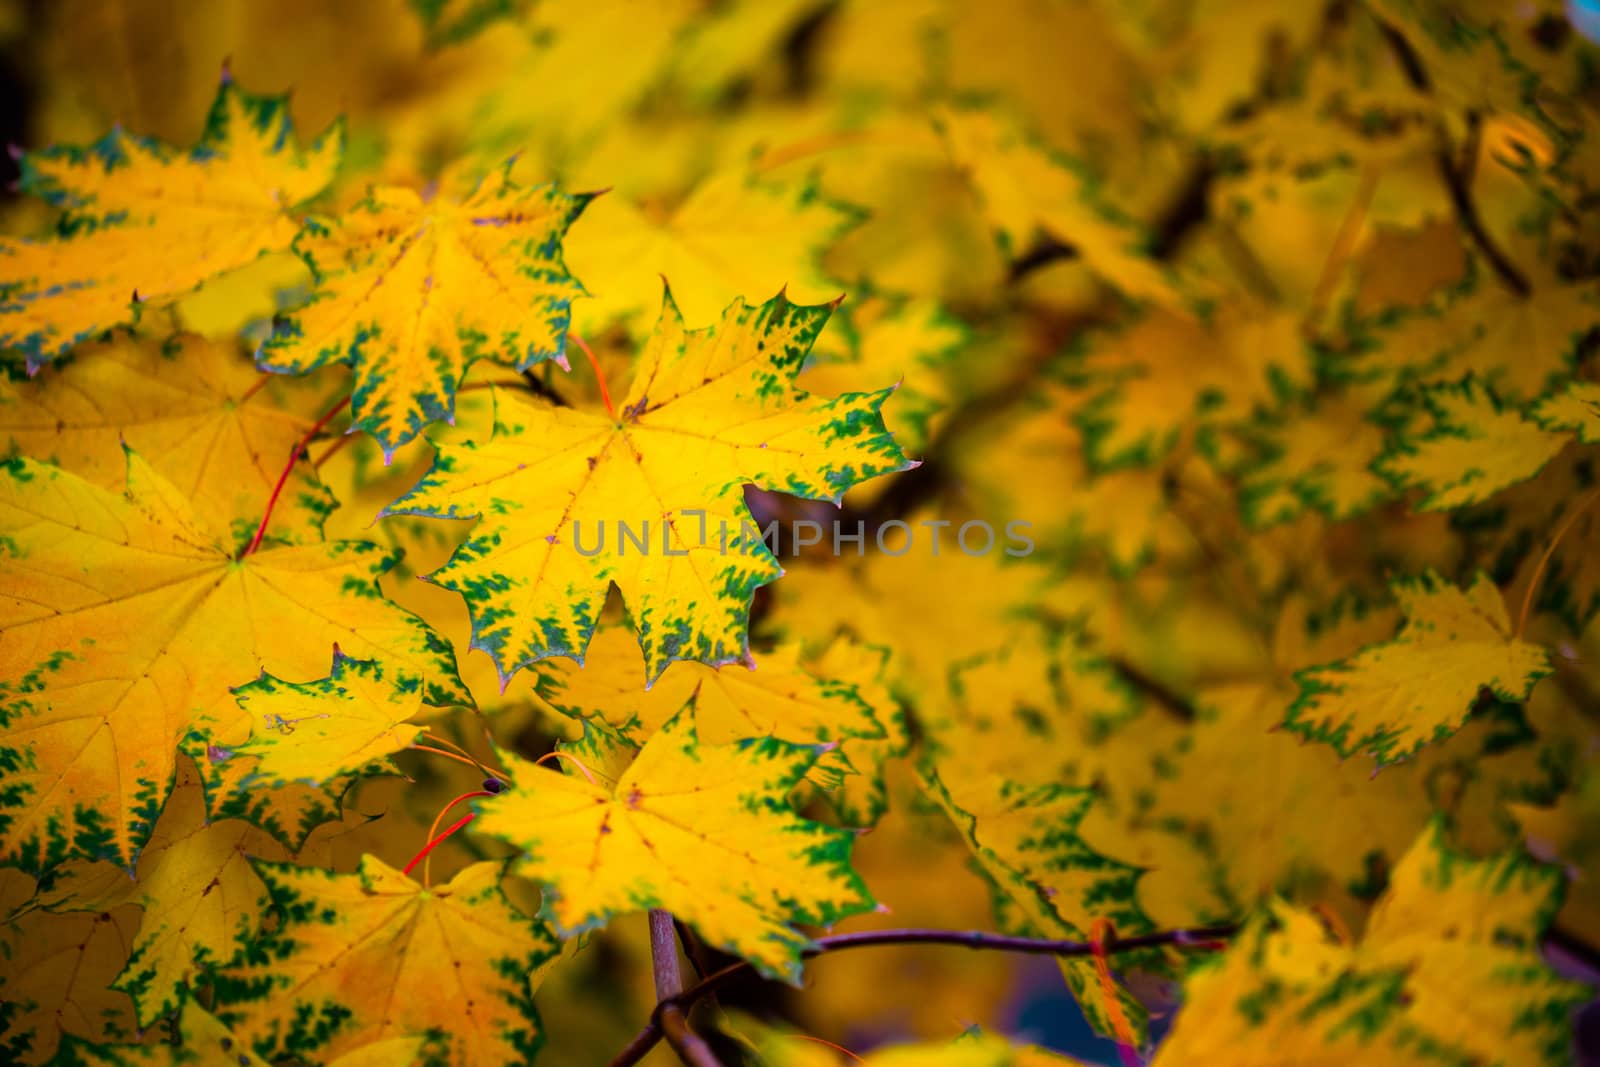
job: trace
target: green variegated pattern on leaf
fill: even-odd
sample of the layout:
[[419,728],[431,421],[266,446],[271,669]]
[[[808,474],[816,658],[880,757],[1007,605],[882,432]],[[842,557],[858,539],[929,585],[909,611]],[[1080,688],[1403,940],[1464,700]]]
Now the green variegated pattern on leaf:
[[700,742],[687,709],[657,730],[629,765],[621,738],[589,737],[569,752],[584,752],[582,769],[563,774],[505,755],[515,788],[478,802],[477,829],[505,840],[523,852],[512,869],[544,888],[545,911],[565,936],[593,928],[620,914],[660,907],[691,924],[708,944],[747,959],[763,974],[799,983],[801,954],[812,942],[796,926],[826,925],[871,908],[872,900],[848,861],[854,835],[800,818],[789,805],[788,796],[815,762],[823,749],[765,738],[715,745]]
[[430,582],[462,593],[472,618],[472,647],[489,653],[504,680],[534,661],[561,654],[581,661],[611,583],[620,588],[644,651],[646,681],[657,679],[670,662],[690,659],[715,666],[748,658],[748,612],[753,592],[782,572],[757,530],[742,497],[746,484],[837,504],[845,490],[865,479],[911,466],[885,427],[879,409],[892,389],[825,399],[805,395],[792,382],[833,305],[799,306],[779,297],[754,307],[736,301],[716,326],[688,332],[670,296],[616,419],[499,391],[494,432],[481,440],[439,444],[435,465],[414,489],[386,510],[386,514],[481,519],[448,563],[430,576]]
[[257,96],[240,89],[225,76],[208,114],[203,135],[193,148],[182,150],[116,129],[87,147],[63,146],[23,155],[20,187],[63,211],[52,240],[0,239],[0,349],[19,349],[35,369],[95,335],[134,319],[141,304],[165,305],[217,275],[251,263],[263,254],[288,248],[300,224],[292,209],[321,193],[334,177],[343,154],[343,131],[338,124],[303,151],[294,135],[287,96]]
[[352,659],[336,649],[328,676],[308,683],[286,682],[267,674],[233,691],[240,708],[250,716],[252,727],[248,741],[231,747],[232,757],[252,764],[247,776],[237,787],[276,787],[295,782],[319,786],[346,774],[377,767],[390,768],[388,757],[414,743],[426,729],[407,722],[422,709],[422,694],[415,678],[392,674],[376,661]]
[[1587,998],[1587,991],[1553,972],[1541,957],[1539,943],[1561,897],[1562,875],[1513,852],[1477,860],[1455,853],[1444,842],[1440,822],[1424,832],[1392,871],[1389,888],[1375,906],[1359,944],[1340,943],[1315,914],[1276,900],[1255,917],[1220,959],[1196,970],[1186,982],[1183,1011],[1152,1067],[1224,1062],[1264,1067],[1288,1063],[1356,1063],[1400,1067],[1422,1064],[1554,1064],[1568,1061],[1571,1012]]
[[[1079,833],[1094,798],[1091,790],[1057,785],[1021,786],[996,773],[957,783],[945,783],[934,770],[922,772],[921,786],[955,824],[976,858],[979,871],[992,884],[997,915],[1004,928],[1022,936],[1087,941],[1094,919],[1109,919],[1122,936],[1150,931],[1151,925],[1135,898],[1140,870],[1094,850]],[[1092,960],[1069,957],[1060,961],[1061,971],[1089,1023],[1104,1035],[1116,1033]],[[1142,1038],[1145,1026],[1145,1008],[1126,991],[1118,988],[1124,1015]]]
[[592,197],[565,195],[552,186],[520,187],[503,171],[460,200],[442,195],[428,200],[407,188],[379,187],[338,219],[310,220],[293,245],[318,277],[318,287],[305,307],[276,319],[272,335],[257,354],[260,366],[273,372],[304,373],[330,363],[349,362],[354,367],[353,427],[371,433],[388,458],[432,421],[453,419],[456,390],[466,369],[478,359],[492,359],[521,370],[546,359],[563,363],[572,300],[584,292],[561,260],[561,238]]
[[1398,486],[1423,490],[1426,495],[1414,505],[1417,510],[1449,510],[1481,502],[1501,490],[1535,476],[1567,443],[1567,435],[1547,431],[1507,406],[1470,377],[1460,383],[1423,387],[1422,397],[1433,424],[1420,432],[1403,433],[1374,467]]
[[515,910],[500,888],[502,863],[482,862],[463,869],[449,884],[428,888],[368,854],[355,874],[337,874],[319,869],[262,863],[256,868],[268,887],[280,925],[253,945],[243,959],[223,972],[216,984],[218,1012],[261,1057],[310,1056],[321,1062],[374,1042],[429,1032],[447,1048],[446,1062],[457,1065],[531,1062],[542,1039],[532,996],[532,977],[559,949],[546,928]]
[[1409,758],[1426,745],[1447,738],[1464,724],[1481,692],[1488,690],[1504,700],[1525,700],[1536,681],[1550,671],[1549,651],[1514,635],[1502,595],[1487,575],[1479,573],[1467,589],[1458,589],[1430,571],[1416,578],[1400,578],[1390,586],[1406,621],[1393,640],[1369,646],[1348,659],[1296,672],[1300,693],[1288,711],[1284,726],[1305,739],[1331,744],[1343,757],[1367,752],[1382,766]]
[[1600,444],[1600,382],[1575,381],[1563,391],[1543,399],[1530,410],[1530,417],[1547,430],[1573,430],[1582,444]]
[[48,465],[15,458],[0,466],[0,548],[12,576],[0,598],[0,645],[5,651],[5,674],[0,677],[0,763],[8,785],[0,794],[0,854],[27,868],[42,871],[70,857],[104,859],[131,868],[173,783],[178,740],[195,727],[227,733],[242,719],[228,688],[266,669],[311,678],[324,672],[334,643],[380,660],[434,704],[466,701],[448,644],[414,617],[385,600],[377,582],[396,560],[371,542],[329,542],[270,548],[236,559],[231,533],[206,527],[183,494],[130,451],[127,490],[120,495]]

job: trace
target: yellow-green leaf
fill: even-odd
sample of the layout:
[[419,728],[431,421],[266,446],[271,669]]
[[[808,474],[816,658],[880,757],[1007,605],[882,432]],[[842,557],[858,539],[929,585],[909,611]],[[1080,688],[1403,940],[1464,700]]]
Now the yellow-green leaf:
[[0,603],[0,627],[8,674],[0,684],[0,720],[7,732],[0,754],[9,785],[0,798],[0,853],[28,868],[43,870],[73,855],[132,865],[172,785],[178,739],[195,726],[222,729],[241,717],[228,690],[268,669],[283,677],[320,677],[336,641],[355,654],[375,658],[438,704],[465,701],[448,645],[416,619],[384,600],[376,581],[395,559],[370,543],[334,542],[265,549],[236,560],[230,537],[206,527],[183,494],[130,451],[127,492],[119,495],[45,464],[15,458],[0,467],[0,545],[11,575]]
[[616,417],[548,405],[500,390],[493,435],[439,446],[437,460],[422,481],[385,513],[450,518],[483,517],[446,566],[430,575],[430,582],[463,594],[473,621],[472,647],[489,653],[504,682],[522,667],[554,654],[582,659],[610,584],[618,586],[640,635],[649,682],[675,660],[692,659],[714,666],[748,658],[748,609],[753,592],[782,572],[760,537],[742,497],[745,484],[838,503],[845,490],[868,478],[911,466],[884,427],[879,410],[890,390],[824,399],[807,396],[792,381],[832,306],[799,306],[779,297],[755,308],[736,301],[716,326],[689,332],[670,297]]
[[561,261],[561,237],[591,198],[560,193],[552,186],[522,187],[511,181],[508,169],[459,200],[442,194],[429,200],[406,188],[379,187],[337,220],[311,220],[294,243],[320,282],[308,305],[276,319],[273,333],[257,355],[263,369],[300,374],[342,360],[354,366],[353,427],[371,433],[388,458],[431,421],[453,419],[456,390],[468,366],[486,357],[522,370],[547,358],[563,363],[572,300],[584,292]]
[[547,931],[509,904],[499,885],[502,864],[486,862],[466,867],[447,885],[429,889],[372,856],[364,856],[358,873],[344,875],[289,865],[257,864],[281,921],[259,950],[224,974],[217,984],[219,1007],[258,1054],[336,1057],[377,1041],[434,1031],[447,1035],[452,1065],[531,1062],[541,1040],[530,978],[558,949]]
[[873,906],[849,862],[852,834],[802,819],[788,806],[788,795],[818,758],[821,749],[763,737],[719,746],[700,742],[687,710],[661,726],[617,778],[585,761],[596,780],[541,769],[514,757],[506,756],[516,787],[479,803],[478,830],[498,836],[523,850],[513,869],[544,887],[547,913],[566,936],[592,928],[620,914],[661,907],[694,926],[707,943],[747,959],[766,975],[799,982],[801,952],[812,943],[795,926],[825,925]]
[[343,153],[343,128],[336,125],[304,151],[295,140],[286,97],[249,95],[225,77],[210,110],[200,142],[187,152],[117,129],[88,147],[59,147],[23,156],[22,188],[63,210],[55,240],[0,240],[0,349],[19,349],[36,368],[103,330],[133,320],[139,304],[167,304],[216,275],[246,265],[263,254],[288,247],[300,226],[292,210],[322,191],[332,179]]
[[1419,577],[1398,579],[1391,586],[1406,621],[1393,640],[1368,647],[1346,660],[1297,672],[1300,694],[1288,711],[1284,727],[1305,738],[1331,744],[1343,757],[1362,752],[1375,756],[1380,766],[1407,759],[1429,744],[1452,734],[1465,722],[1481,691],[1488,690],[1505,700],[1523,700],[1550,668],[1548,651],[1513,634],[1501,593],[1487,576],[1480,573],[1466,590],[1459,589],[1430,572]]
[[1566,444],[1566,434],[1550,433],[1514,410],[1506,410],[1493,395],[1471,378],[1460,383],[1439,385],[1423,390],[1424,402],[1432,417],[1433,425],[1421,433],[1403,434],[1374,467],[1399,486],[1422,489],[1427,495],[1414,506],[1417,510],[1448,510],[1483,501],[1501,490],[1535,476]]

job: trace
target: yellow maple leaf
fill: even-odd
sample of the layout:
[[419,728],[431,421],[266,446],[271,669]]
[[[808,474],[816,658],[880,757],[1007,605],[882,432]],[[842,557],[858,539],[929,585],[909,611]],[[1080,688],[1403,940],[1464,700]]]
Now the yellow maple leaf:
[[[50,461],[105,488],[121,488],[128,472],[124,447],[135,450],[189,500],[205,526],[232,530],[235,545],[242,548],[251,538],[268,497],[295,445],[310,429],[314,419],[298,412],[325,409],[325,397],[299,382],[267,380],[234,345],[182,334],[162,344],[123,336],[83,352],[71,362],[45,369],[27,382],[0,381],[0,441],[9,438],[11,452]],[[286,487],[278,502],[268,543],[301,538],[301,530],[314,532],[333,505],[311,479],[303,478]]]
[[267,668],[284,677],[320,677],[335,641],[359,655],[377,658],[437,703],[463,701],[451,651],[419,621],[382,600],[374,581],[394,560],[375,545],[348,541],[270,548],[236,559],[229,538],[205,527],[183,494],[130,451],[126,495],[115,494],[56,468],[16,457],[0,473],[0,543],[15,575],[0,605],[5,674],[0,684],[0,713],[7,725],[4,759],[10,773],[0,851],[25,866],[44,869],[72,855],[132,865],[172,784],[178,740],[193,726],[237,721],[228,689]]
[[[842,639],[829,649],[823,664],[813,667],[803,664],[799,645],[781,645],[760,655],[753,668],[735,664],[714,668],[690,660],[673,664],[647,689],[644,661],[637,638],[624,626],[601,626],[591,642],[581,667],[562,658],[536,664],[535,692],[557,710],[578,721],[603,721],[640,744],[681,710],[691,707],[697,734],[705,744],[722,744],[748,738],[771,737],[799,744],[827,744],[831,748],[810,771],[807,779],[831,796],[856,825],[869,824],[881,805],[881,763],[906,744],[895,703],[877,680],[882,660]],[[825,671],[829,662],[841,668],[837,673]]]
[[1550,430],[1570,430],[1576,432],[1577,440],[1584,444],[1600,444],[1600,383],[1578,381],[1570,384],[1561,392],[1544,398],[1530,410],[1529,415],[1539,425]]
[[779,297],[755,308],[736,301],[716,326],[689,331],[670,296],[628,393],[614,417],[558,407],[499,390],[492,436],[439,446],[434,467],[412,491],[385,510],[385,514],[482,519],[448,563],[428,580],[464,595],[473,621],[472,647],[489,652],[504,684],[520,667],[559,654],[581,660],[611,583],[622,592],[644,648],[647,680],[653,681],[674,660],[692,659],[716,666],[748,657],[747,613],[753,591],[782,573],[743,504],[745,483],[837,504],[844,490],[867,478],[910,467],[877,414],[890,390],[825,399],[808,397],[792,381],[832,306],[800,306]]
[[[976,774],[951,786],[935,774],[923,773],[921,783],[961,832],[985,877],[994,884],[1003,924],[1022,936],[1085,941],[1094,919],[1111,919],[1119,934],[1131,935],[1151,928],[1135,900],[1139,870],[1096,851],[1079,833],[1092,799],[1091,791],[1050,784],[1039,786],[1013,782],[1003,773]],[[1117,1031],[1092,960],[1077,957],[1058,960],[1061,971],[1091,1026],[1104,1035]],[[1144,1008],[1119,986],[1117,994],[1125,1020],[1142,1036],[1146,1020]]]
[[139,304],[166,304],[213,277],[289,246],[300,226],[292,210],[321,192],[332,179],[343,153],[343,128],[337,124],[304,151],[295,142],[285,97],[252,96],[225,77],[210,111],[201,141],[187,153],[116,129],[88,148],[61,147],[23,156],[23,188],[64,209],[57,240],[0,242],[0,348],[20,349],[34,369],[105,329],[133,320]]
[[604,196],[574,225],[565,245],[567,262],[593,298],[575,308],[575,322],[581,333],[595,333],[619,319],[638,329],[659,306],[662,280],[667,279],[685,325],[693,330],[715,324],[732,301],[756,299],[780,289],[797,302],[837,299],[844,286],[830,282],[820,266],[822,252],[857,218],[853,212],[822,197],[809,183],[765,181],[739,169],[708,176],[665,217],[621,196]]
[[519,913],[506,899],[499,884],[503,864],[483,861],[465,868],[447,885],[429,889],[372,856],[364,856],[358,873],[343,875],[317,869],[263,863],[256,866],[280,908],[281,925],[269,935],[270,951],[226,969],[219,981],[219,1006],[240,1020],[234,1027],[256,1050],[333,1058],[377,1041],[431,1031],[447,1034],[450,1064],[529,1062],[541,1041],[530,981],[541,964],[555,955],[556,944],[544,927]]
[[1567,435],[1550,432],[1507,406],[1470,377],[1458,384],[1443,384],[1423,389],[1423,400],[1433,419],[1433,425],[1421,433],[1402,434],[1373,467],[1399,486],[1421,488],[1428,494],[1413,506],[1419,510],[1447,510],[1484,501],[1500,490],[1531,478],[1566,445]]
[[140,855],[132,897],[145,908],[126,967],[112,985],[132,997],[140,1025],[148,1026],[185,1003],[188,986],[206,966],[226,962],[255,932],[268,899],[266,889],[249,864],[251,856],[271,860],[287,859],[282,849],[265,833],[240,820],[208,821],[205,796],[194,767],[185,761],[149,842]]
[[561,194],[553,186],[521,187],[510,181],[509,168],[460,199],[442,195],[427,199],[404,187],[378,187],[337,220],[312,221],[294,244],[320,281],[307,306],[279,317],[257,356],[263,369],[301,374],[329,363],[350,361],[355,375],[352,409],[354,428],[370,432],[388,459],[430,421],[453,418],[455,394],[465,370],[478,358],[492,358],[521,370],[548,358],[563,364],[571,301],[584,291],[568,274],[559,254],[562,235],[591,198]]
[[388,767],[388,757],[415,742],[425,728],[408,722],[421,710],[423,694],[416,679],[392,678],[380,663],[351,659],[336,648],[329,675],[306,683],[287,682],[267,674],[232,690],[241,709],[251,717],[250,739],[230,747],[230,758],[242,758],[250,764],[248,774],[235,788],[302,782],[318,785],[377,764]]
[[1137,226],[1107,203],[1081,164],[1058,158],[988,110],[944,110],[936,117],[955,159],[970,176],[1008,255],[1014,260],[1029,252],[1040,231],[1075,248],[1092,272],[1129,297],[1178,307],[1182,300],[1163,267],[1144,251],[1148,242]]
[[698,740],[690,712],[682,712],[661,727],[625,768],[626,746],[597,739],[592,726],[588,740],[606,754],[603,762],[591,754],[584,767],[599,779],[541,770],[523,759],[507,756],[515,788],[480,802],[477,828],[506,840],[523,851],[513,870],[545,888],[546,910],[564,936],[604,924],[612,916],[653,908],[667,909],[694,927],[707,943],[748,959],[761,973],[798,983],[801,952],[811,944],[795,925],[825,925],[873,906],[848,860],[852,834],[799,818],[788,805],[787,796],[821,754],[821,748],[762,738],[715,746]]
[[1379,767],[1412,757],[1426,745],[1450,735],[1466,721],[1481,691],[1488,690],[1505,700],[1525,700],[1536,681],[1550,671],[1548,650],[1515,636],[1500,592],[1486,574],[1478,574],[1468,589],[1459,589],[1430,572],[1418,577],[1397,579],[1391,586],[1406,623],[1391,641],[1371,645],[1347,659],[1297,672],[1300,694],[1288,710],[1284,726],[1302,737],[1331,744],[1343,757],[1363,751],[1376,757]]
[[[0,1000],[7,1008],[0,1016],[0,1050],[8,1063],[31,1064],[57,1063],[56,1052],[63,1035],[74,1035],[96,1041],[132,1039],[137,1026],[132,1003],[126,994],[112,988],[112,982],[127,961],[129,941],[138,922],[138,909],[130,904],[101,911],[55,911],[26,907],[27,895],[19,902],[9,885],[0,897],[6,920],[0,927],[0,956],[6,963],[0,970]],[[15,871],[9,876],[32,891],[33,880]]]

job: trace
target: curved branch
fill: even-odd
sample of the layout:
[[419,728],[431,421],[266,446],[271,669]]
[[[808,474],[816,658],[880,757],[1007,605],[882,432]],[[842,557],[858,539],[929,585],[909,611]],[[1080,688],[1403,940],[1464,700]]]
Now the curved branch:
[[[901,929],[849,933],[820,938],[801,955],[807,959],[829,952],[882,945],[933,944],[1069,958],[1093,956],[1096,947],[1090,942],[1050,940],[1000,935],[976,931],[954,931],[930,929]],[[755,971],[749,963],[741,961],[717,970],[686,990],[658,1002],[649,1024],[610,1062],[609,1067],[630,1067],[639,1063],[648,1052],[666,1036],[671,1043],[670,1027],[675,1028],[696,1001],[732,980]],[[1215,950],[1222,947],[1239,929],[1234,925],[1219,926],[1161,932],[1105,941],[1102,949],[1107,955],[1161,947]],[[674,1044],[685,1062],[698,1067],[699,1060],[692,1059]]]

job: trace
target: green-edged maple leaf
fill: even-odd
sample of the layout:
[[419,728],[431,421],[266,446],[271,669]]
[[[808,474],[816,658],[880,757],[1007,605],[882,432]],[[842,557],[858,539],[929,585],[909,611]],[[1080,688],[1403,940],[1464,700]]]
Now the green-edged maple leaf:
[[[314,413],[327,407],[326,397],[297,380],[266,381],[237,345],[181,334],[162,343],[119,335],[107,344],[80,351],[72,360],[45,369],[28,381],[0,381],[0,437],[13,453],[49,461],[106,488],[121,488],[128,474],[124,446],[137,452],[191,501],[203,523],[232,531],[236,547],[247,545],[291,450],[313,425]],[[307,478],[290,482],[280,496],[265,543],[312,538],[332,505],[325,490]]]
[[1513,409],[1506,409],[1496,397],[1470,377],[1459,383],[1434,385],[1422,390],[1423,401],[1434,422],[1425,432],[1402,433],[1373,467],[1398,486],[1422,489],[1427,495],[1413,506],[1418,510],[1448,510],[1483,501],[1501,490],[1535,476],[1565,445],[1567,435],[1548,432]]
[[[175,1025],[160,1034],[160,1039],[137,1044],[109,1044],[70,1038],[63,1042],[57,1061],[60,1067],[211,1067],[225,1063],[231,1067],[268,1067],[268,1061],[257,1055],[224,1024],[204,1008],[189,1000],[173,1018]],[[362,1045],[326,1063],[328,1067],[393,1067],[398,1064],[427,1063],[428,1039],[423,1036],[401,1036]]]
[[905,742],[899,728],[892,737],[883,720],[899,714],[893,700],[876,680],[882,665],[880,657],[850,654],[851,642],[842,640],[829,650],[831,662],[848,668],[839,674],[824,674],[803,664],[799,645],[781,645],[762,655],[753,670],[737,664],[714,668],[690,661],[671,665],[649,689],[645,688],[645,667],[638,641],[625,626],[601,626],[596,632],[581,667],[561,658],[536,664],[536,693],[559,711],[578,720],[601,720],[638,745],[684,708],[691,707],[697,735],[704,744],[722,744],[749,738],[769,737],[800,744],[838,744],[814,765],[807,779],[826,791],[844,790],[860,772],[870,776],[841,798],[857,821],[878,809],[872,800],[882,789],[877,775],[884,759]]
[[63,210],[54,240],[0,240],[0,349],[19,349],[34,369],[96,334],[134,319],[139,304],[167,304],[212,277],[289,246],[300,226],[292,210],[321,192],[332,180],[343,153],[343,128],[337,124],[304,151],[294,138],[287,97],[250,95],[224,76],[199,143],[187,152],[117,129],[88,147],[58,147],[22,156],[22,189]]
[[689,332],[669,294],[630,391],[613,418],[498,393],[495,429],[487,439],[438,445],[438,458],[423,480],[384,514],[481,519],[461,547],[429,580],[464,595],[473,622],[472,647],[489,653],[504,681],[531,662],[558,654],[582,659],[611,583],[620,589],[639,632],[649,682],[675,660],[692,659],[714,666],[748,658],[748,607],[754,591],[782,573],[751,519],[742,496],[745,484],[838,503],[844,491],[865,479],[911,466],[884,427],[879,409],[892,389],[826,399],[809,397],[792,382],[833,305],[799,306],[780,296],[760,306],[733,303],[718,325]]
[[1315,916],[1279,902],[1248,926],[1220,962],[1196,972],[1187,983],[1184,1008],[1155,1061],[1156,1067],[1225,1060],[1250,1065],[1353,1062],[1400,1066],[1421,1062],[1519,1064],[1563,1062],[1570,1037],[1570,1011],[1588,997],[1583,988],[1556,975],[1539,956],[1539,939],[1559,903],[1561,876],[1514,853],[1477,860],[1452,852],[1436,822],[1398,863],[1358,945],[1336,944]]
[[623,770],[626,749],[618,739],[597,742],[591,728],[589,742],[611,750],[604,761],[589,757],[584,768],[599,779],[544,770],[513,756],[504,756],[516,788],[480,802],[477,829],[508,841],[524,853],[512,869],[545,889],[545,910],[565,936],[598,926],[616,915],[652,908],[664,908],[694,926],[707,943],[749,960],[762,974],[799,982],[801,952],[812,944],[797,925],[824,926],[872,907],[872,901],[848,861],[853,834],[800,818],[786,798],[815,762],[823,749],[764,737],[719,745],[700,742],[687,709],[663,725]]
[[415,679],[392,676],[380,662],[348,658],[336,645],[331,669],[326,677],[303,683],[287,682],[266,674],[232,690],[241,709],[251,717],[250,739],[230,747],[230,757],[251,764],[245,778],[235,784],[235,788],[277,787],[294,781],[318,786],[369,767],[393,768],[387,757],[411,745],[426,729],[407,722],[421,710],[423,694]]
[[1241,476],[1240,507],[1248,522],[1259,528],[1287,521],[1311,510],[1338,521],[1368,510],[1394,493],[1394,488],[1372,467],[1385,448],[1384,430],[1371,417],[1370,406],[1358,395],[1323,391],[1269,421],[1261,421],[1244,431],[1262,457]]
[[887,1044],[863,1056],[845,1053],[835,1054],[811,1036],[728,1009],[724,1014],[723,1032],[753,1052],[760,1067],[836,1067],[848,1063],[859,1063],[874,1067],[1083,1067],[1080,1061],[1033,1046],[1018,1045],[998,1035],[970,1029],[954,1040]]
[[901,381],[885,420],[904,449],[918,453],[928,444],[937,416],[950,405],[951,391],[944,380],[947,368],[968,337],[968,329],[937,304],[927,300],[913,300],[892,307],[881,299],[870,299],[863,307],[847,308],[850,312],[842,322],[857,353],[852,357],[836,352],[820,353],[814,350],[800,381],[807,390],[830,395],[870,388],[889,380]]
[[1464,591],[1429,572],[1418,577],[1397,579],[1391,587],[1406,621],[1391,641],[1371,645],[1348,659],[1296,672],[1300,693],[1288,710],[1284,727],[1305,738],[1330,744],[1344,757],[1363,752],[1375,756],[1380,767],[1412,757],[1427,744],[1451,735],[1465,723],[1479,694],[1487,689],[1504,700],[1525,700],[1536,681],[1550,671],[1548,651],[1513,634],[1502,595],[1488,576],[1480,573]]
[[1557,975],[1542,959],[1540,940],[1560,906],[1564,880],[1559,870],[1533,862],[1517,851],[1478,860],[1455,851],[1445,842],[1442,824],[1435,822],[1393,869],[1388,889],[1368,919],[1361,947],[1365,961],[1404,970],[1407,975],[1406,1028],[1434,1043],[1459,1049],[1471,1061],[1489,1063],[1559,1063],[1570,1040],[1569,1012],[1589,997],[1584,988]]
[[818,265],[827,246],[858,219],[856,214],[824,198],[808,184],[775,184],[736,170],[705,178],[667,218],[659,220],[646,208],[620,196],[602,198],[573,229],[566,246],[569,263],[593,298],[576,309],[577,321],[586,334],[596,332],[620,319],[641,330],[658,305],[662,277],[673,283],[676,305],[689,329],[699,329],[726,319],[723,309],[736,300],[752,300],[779,289],[792,290],[796,300],[824,300],[837,295],[843,287],[830,282]]
[[1530,409],[1529,416],[1546,430],[1573,430],[1582,444],[1600,444],[1600,383],[1578,381],[1572,383],[1562,392],[1546,397]]
[[232,819],[209,821],[204,793],[193,767],[185,760],[147,847],[141,852],[131,897],[145,908],[126,966],[112,986],[131,995],[139,1023],[147,1027],[187,1002],[197,973],[230,960],[255,933],[268,898],[265,887],[250,866],[251,856],[271,860],[287,859],[282,849],[266,834],[243,821]]
[[937,119],[954,158],[970,177],[1008,256],[1017,260],[1029,251],[1039,232],[1074,247],[1092,272],[1131,298],[1177,305],[1181,299],[1161,265],[1145,252],[1148,241],[1135,224],[1106,204],[1081,164],[1058,158],[989,112],[944,110]]
[[462,199],[441,195],[428,200],[407,188],[378,187],[337,220],[311,220],[293,244],[320,282],[308,305],[275,319],[273,333],[257,354],[262,369],[301,374],[330,363],[349,362],[354,366],[353,428],[370,432],[388,459],[430,421],[453,419],[456,390],[466,369],[477,359],[491,358],[521,370],[548,358],[565,365],[565,342],[573,299],[584,292],[561,261],[561,239],[591,197],[565,195],[552,186],[522,187],[510,180],[509,167]]
[[1195,971],[1185,983],[1184,1006],[1152,1063],[1152,1067],[1189,1067],[1194,1064],[1227,1062],[1245,1067],[1281,1067],[1285,1064],[1371,1064],[1380,1067],[1415,1067],[1416,1052],[1397,1049],[1386,1030],[1394,1001],[1400,997],[1400,977],[1389,972],[1352,972],[1350,949],[1333,942],[1315,915],[1278,903],[1245,926],[1221,959]]
[[127,492],[119,495],[50,466],[15,457],[0,468],[0,553],[7,579],[0,615],[5,674],[0,679],[1,764],[8,786],[0,795],[0,854],[37,871],[74,855],[132,866],[173,783],[177,740],[195,726],[217,727],[240,719],[228,690],[267,669],[287,678],[321,676],[336,641],[355,654],[375,658],[435,703],[465,702],[449,646],[420,621],[384,600],[376,582],[397,558],[370,543],[336,542],[269,548],[235,559],[230,537],[205,527],[184,495],[129,451]]
[[217,981],[219,1011],[260,1055],[336,1056],[372,1042],[430,1031],[447,1035],[450,1063],[467,1065],[531,1061],[541,1039],[529,979],[558,949],[543,926],[517,912],[500,889],[501,863],[485,862],[466,867],[447,885],[429,889],[369,854],[355,874],[336,874],[317,869],[264,863],[255,866],[267,884],[280,924]]
[[[1091,790],[1052,785],[1019,787],[1000,774],[975,776],[952,789],[933,772],[921,775],[923,788],[949,816],[976,857],[980,872],[994,885],[996,908],[1003,927],[1023,936],[1085,940],[1094,919],[1111,919],[1118,934],[1132,935],[1152,928],[1135,900],[1138,869],[1101,854],[1083,840],[1079,828],[1093,800]],[[1115,1030],[1092,960],[1062,959],[1061,970],[1087,1020],[1097,1031],[1110,1036]],[[1142,1034],[1146,1012],[1127,992],[1118,990],[1126,1018]]]
[[560,711],[577,719],[600,718],[640,744],[692,701],[697,732],[704,743],[719,744],[746,738],[769,736],[801,744],[829,743],[852,737],[883,738],[885,731],[853,682],[820,678],[801,665],[799,646],[785,645],[763,654],[756,668],[730,664],[719,670],[694,661],[674,664],[647,690],[644,659],[637,641],[625,626],[605,626],[597,630],[582,666],[559,658],[536,665],[536,691]]

